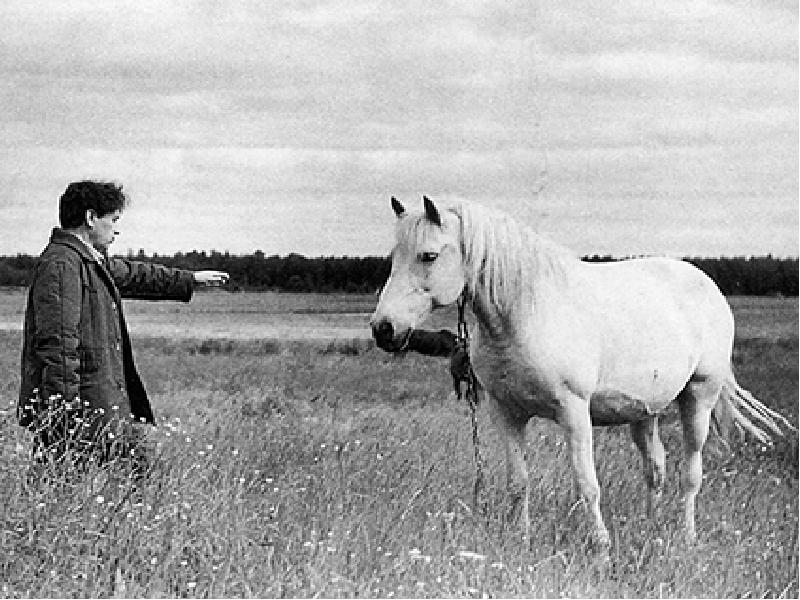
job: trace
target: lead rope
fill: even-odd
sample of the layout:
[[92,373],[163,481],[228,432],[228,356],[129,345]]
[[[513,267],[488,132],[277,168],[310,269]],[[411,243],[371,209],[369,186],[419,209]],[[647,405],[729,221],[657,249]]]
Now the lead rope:
[[[470,410],[476,477],[473,490],[473,506],[485,514],[488,509],[483,495],[484,487],[483,460],[480,447],[477,418],[477,407],[478,403],[477,390],[477,380],[469,360],[469,332],[465,317],[465,309],[467,301],[466,294],[462,293],[458,302],[458,329],[457,342],[459,349],[463,352],[466,362],[466,371],[454,382],[459,401],[465,396]],[[466,392],[462,390],[461,382],[466,382]]]

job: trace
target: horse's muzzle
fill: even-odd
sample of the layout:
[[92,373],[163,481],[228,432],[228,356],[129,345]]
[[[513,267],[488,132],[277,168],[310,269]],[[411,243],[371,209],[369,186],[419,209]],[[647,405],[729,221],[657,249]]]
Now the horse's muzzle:
[[395,330],[391,322],[387,320],[383,320],[372,324],[372,333],[378,347],[387,352],[399,352],[403,350],[407,344],[411,331],[410,329],[398,334]]

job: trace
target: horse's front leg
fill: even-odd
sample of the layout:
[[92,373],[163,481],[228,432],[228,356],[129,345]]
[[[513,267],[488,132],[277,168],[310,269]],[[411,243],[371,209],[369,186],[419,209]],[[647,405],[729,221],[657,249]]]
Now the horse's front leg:
[[592,426],[589,412],[588,401],[576,395],[570,395],[564,402],[558,420],[564,429],[572,466],[580,492],[587,504],[588,509],[594,521],[594,526],[592,534],[592,542],[600,549],[604,549],[610,546],[610,537],[603,520],[600,508],[600,491],[593,458]]
[[490,399],[491,413],[493,422],[504,442],[506,454],[507,486],[506,485],[508,506],[506,520],[521,527],[525,540],[529,539],[530,529],[529,506],[529,480],[527,464],[526,439],[525,430],[527,419],[522,419],[514,416],[494,398],[487,394]]

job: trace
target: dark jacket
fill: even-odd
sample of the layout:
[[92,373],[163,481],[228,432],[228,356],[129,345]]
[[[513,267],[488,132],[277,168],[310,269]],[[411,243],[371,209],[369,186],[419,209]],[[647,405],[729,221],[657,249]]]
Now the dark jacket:
[[99,263],[80,239],[60,229],[54,229],[49,243],[43,252],[35,269],[29,292],[25,318],[21,367],[21,385],[17,415],[20,425],[33,429],[37,426],[39,413],[74,403],[101,415],[106,422],[115,415],[154,424],[154,416],[144,387],[135,367],[130,340],[123,313],[121,297],[189,301],[193,291],[193,272],[167,268],[159,265],[113,258]]

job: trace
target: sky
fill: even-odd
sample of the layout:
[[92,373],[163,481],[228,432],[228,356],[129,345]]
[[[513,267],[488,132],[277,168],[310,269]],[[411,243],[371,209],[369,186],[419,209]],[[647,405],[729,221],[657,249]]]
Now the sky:
[[798,255],[798,2],[769,0],[574,1],[529,0],[449,2],[210,0],[2,0],[0,14],[0,254],[39,254],[57,221],[58,198],[70,181],[90,178],[121,182],[130,198],[113,252],[175,253],[196,250],[316,256],[386,255],[391,249],[394,217],[389,202],[393,194],[410,208],[421,208],[421,197],[471,200],[497,207],[579,254],[706,256]]

